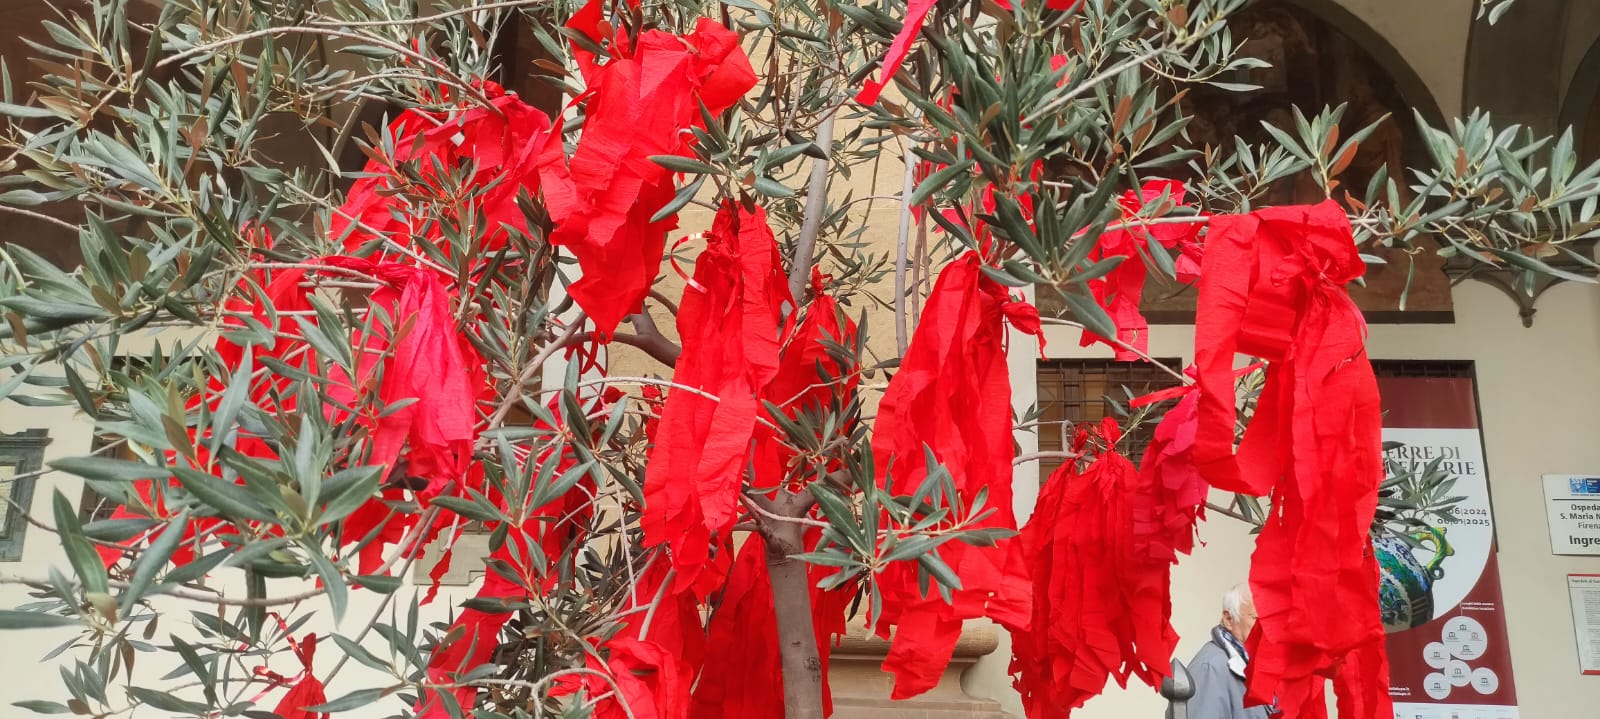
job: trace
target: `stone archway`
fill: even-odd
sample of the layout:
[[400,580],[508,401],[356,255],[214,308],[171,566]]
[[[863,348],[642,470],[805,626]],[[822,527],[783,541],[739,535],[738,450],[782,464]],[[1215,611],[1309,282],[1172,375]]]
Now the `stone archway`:
[[1560,128],[1571,128],[1575,134],[1580,161],[1589,162],[1600,160],[1600,40],[1597,40],[1587,51],[1577,67],[1562,103],[1558,122]]
[[[1399,183],[1405,196],[1405,168],[1428,161],[1413,114],[1419,113],[1431,124],[1441,122],[1440,106],[1419,76],[1384,37],[1332,0],[1258,0],[1229,20],[1235,37],[1244,40],[1243,53],[1267,60],[1273,67],[1244,72],[1236,81],[1261,87],[1245,94],[1213,88],[1193,88],[1185,99],[1185,107],[1194,117],[1188,133],[1195,145],[1231,145],[1234,135],[1253,143],[1271,142],[1263,122],[1294,134],[1293,106],[1309,114],[1328,106],[1347,105],[1339,131],[1344,138],[1376,122],[1379,128],[1364,142],[1333,195],[1343,202],[1347,192],[1359,199],[1380,169]],[[1443,261],[1430,251],[1410,254],[1398,249],[1375,247],[1362,250],[1384,258],[1388,264],[1369,266],[1365,286],[1352,286],[1352,294],[1371,320],[1397,322],[1450,321],[1452,306],[1448,279],[1442,271]],[[1147,314],[1152,321],[1181,322],[1192,321],[1193,291],[1169,285],[1147,295]],[[1323,191],[1308,174],[1275,185],[1260,205],[1311,204],[1325,199]],[[1409,283],[1403,312],[1399,299]]]
[[1464,108],[1480,108],[1495,114],[1498,125],[1520,124],[1542,134],[1554,133],[1561,106],[1562,61],[1565,41],[1562,29],[1568,14],[1569,1],[1548,0],[1540,2],[1521,2],[1492,27],[1482,21],[1474,22],[1469,36],[1463,90]]

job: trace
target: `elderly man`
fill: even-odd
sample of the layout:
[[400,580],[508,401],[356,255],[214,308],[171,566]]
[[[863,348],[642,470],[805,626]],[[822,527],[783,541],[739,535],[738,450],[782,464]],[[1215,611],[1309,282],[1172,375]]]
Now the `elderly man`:
[[1243,707],[1246,669],[1249,659],[1244,642],[1256,623],[1257,615],[1248,585],[1233,587],[1224,597],[1221,625],[1212,630],[1210,641],[1202,647],[1188,666],[1195,685],[1195,694],[1187,703],[1189,719],[1266,719],[1272,714],[1268,706]]

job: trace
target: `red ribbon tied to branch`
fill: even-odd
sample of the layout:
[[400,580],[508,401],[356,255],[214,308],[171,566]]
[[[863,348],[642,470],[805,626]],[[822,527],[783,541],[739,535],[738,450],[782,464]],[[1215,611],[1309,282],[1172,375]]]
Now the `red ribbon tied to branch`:
[[[1368,535],[1384,470],[1381,461],[1381,420],[1377,386],[1365,348],[1366,323],[1345,288],[1364,271],[1344,210],[1330,200],[1319,205],[1270,208],[1246,215],[1212,217],[1206,242],[1196,326],[1196,352],[1200,393],[1194,459],[1203,476],[1218,489],[1272,497],[1272,508],[1253,555],[1250,581],[1260,619],[1248,643],[1251,655],[1247,704],[1276,703],[1285,717],[1322,717],[1324,678],[1335,678],[1341,701],[1357,719],[1390,716],[1386,664],[1377,596],[1378,574]],[[1236,400],[1233,365],[1238,352],[1269,362],[1258,407],[1235,454]]]
[[758,395],[779,372],[779,352],[784,320],[782,307],[791,304],[777,245],[761,207],[748,208],[729,201],[721,208],[707,237],[707,247],[697,259],[693,283],[685,290],[677,320],[683,347],[672,380],[682,388],[670,390],[662,412],[662,428],[649,457],[644,488],[645,507],[641,522],[647,545],[667,544],[671,550],[679,590],[694,583],[705,570],[713,540],[727,532],[736,522],[742,484],[760,409]]
[[1187,399],[1164,420],[1140,470],[1114,449],[1122,434],[1114,419],[1105,418],[1097,432],[1079,429],[1072,453],[1082,455],[1096,433],[1105,445],[1095,460],[1080,472],[1078,461],[1068,461],[1045,484],[1035,511],[1020,535],[1033,585],[1033,630],[1013,636],[1012,674],[1031,719],[1063,718],[1103,691],[1110,677],[1124,687],[1131,675],[1154,687],[1166,675],[1178,637],[1171,625],[1170,569],[1178,553],[1192,549],[1193,530],[1205,489],[1198,476],[1182,470],[1186,459],[1185,429],[1193,435],[1192,399]]
[[556,227],[549,240],[572,251],[584,273],[568,290],[594,323],[598,336],[608,339],[624,316],[638,311],[660,269],[667,233],[676,227],[676,215],[651,221],[674,197],[673,173],[649,158],[662,155],[691,156],[686,129],[703,126],[702,109],[714,116],[728,109],[756,84],[755,75],[735,33],[708,18],[700,18],[693,32],[682,37],[658,30],[646,30],[632,43],[625,29],[607,39],[600,0],[593,0],[572,17],[567,26],[597,44],[610,40],[613,55],[604,64],[579,42],[572,45],[588,89],[576,102],[584,105],[584,130],[571,157],[566,156],[559,126],[538,160],[545,204]]
[[[927,300],[926,310],[907,351],[882,400],[872,444],[879,483],[899,495],[912,495],[931,471],[929,456],[949,471],[962,506],[968,506],[985,490],[991,514],[973,526],[1016,529],[1011,490],[1013,449],[1010,381],[1005,356],[1005,319],[1021,331],[1036,327],[1037,315],[1029,304],[1012,301],[1003,288],[982,273],[980,257],[971,251],[944,268]],[[917,562],[893,561],[875,578],[883,598],[883,610],[875,619],[881,636],[894,627],[892,646],[882,668],[896,675],[892,698],[903,699],[933,689],[950,660],[965,620],[986,616],[1019,632],[1027,627],[1030,614],[1029,586],[1020,546],[1014,539],[1003,539],[987,548],[951,541],[938,547],[939,556],[961,580],[949,604],[932,590],[925,596],[919,583]]]

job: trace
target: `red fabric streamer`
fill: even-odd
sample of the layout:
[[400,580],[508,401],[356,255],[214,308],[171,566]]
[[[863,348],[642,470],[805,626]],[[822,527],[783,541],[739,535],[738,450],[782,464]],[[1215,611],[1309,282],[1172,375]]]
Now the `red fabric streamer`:
[[[928,475],[927,452],[951,473],[960,500],[968,507],[980,491],[987,490],[987,507],[995,510],[976,526],[1016,529],[1011,490],[1013,449],[1009,375],[1005,361],[1005,317],[1026,326],[1037,315],[1027,303],[1011,301],[1003,288],[983,274],[977,253],[968,253],[943,269],[925,305],[924,316],[882,400],[872,444],[881,485],[900,495],[912,495]],[[923,596],[916,562],[892,562],[876,579],[883,598],[882,613],[873,619],[884,637],[893,626],[893,641],[883,668],[895,675],[893,699],[905,699],[933,688],[951,658],[963,621],[984,616],[1017,630],[1027,627],[1030,613],[1028,581],[1018,542],[1003,539],[992,547],[976,547],[953,541],[940,546],[938,553],[960,578],[963,588],[953,591],[954,604],[946,603],[936,592]]]
[[729,203],[719,211],[682,302],[677,319],[683,350],[672,375],[675,384],[690,388],[670,390],[662,414],[662,424],[673,431],[657,437],[649,458],[644,489],[646,502],[641,524],[648,545],[669,545],[679,590],[694,583],[704,570],[713,539],[728,531],[735,522],[759,408],[756,396],[777,375],[783,303],[791,304],[776,245],[762,208],[748,209]]
[[856,98],[857,102],[864,105],[872,105],[877,102],[884,88],[891,82],[909,53],[911,45],[921,30],[928,15],[935,5],[934,0],[909,0],[905,19],[898,34],[894,37],[883,59],[877,80],[867,80]]
[[[1194,450],[1196,464],[1213,487],[1260,496],[1271,492],[1272,508],[1253,557],[1250,581],[1260,619],[1248,643],[1251,657],[1247,703],[1276,703],[1287,717],[1320,716],[1323,679],[1340,675],[1337,687],[1353,719],[1390,716],[1377,596],[1377,569],[1368,534],[1384,472],[1381,462],[1381,420],[1377,387],[1365,349],[1365,321],[1344,287],[1364,271],[1344,211],[1330,200],[1319,205],[1271,208],[1246,215],[1213,218],[1206,243],[1196,328],[1200,423]],[[1236,400],[1232,366],[1237,352],[1267,360],[1266,379],[1255,414],[1235,455],[1233,444]]]
[[313,664],[317,641],[316,634],[311,634],[299,643],[289,640],[292,650],[302,664],[302,671],[297,680],[292,680],[292,686],[273,711],[282,719],[329,719],[330,712],[311,712],[308,708],[328,703],[323,683],[313,675]]
[[[837,301],[824,291],[825,280],[818,270],[813,269],[812,300],[799,320],[781,341],[779,365],[775,374],[763,389],[761,400],[776,405],[787,419],[796,420],[808,415],[820,416],[831,406],[845,407],[854,395],[860,379],[855,367],[842,364],[828,346],[854,347],[857,336],[856,322],[841,314]],[[753,462],[755,486],[764,489],[785,485],[796,488],[837,467],[832,464],[819,464],[820,458],[805,458],[787,443],[773,423],[757,425]],[[835,430],[843,435],[851,430],[847,426]],[[827,441],[830,437],[818,437],[818,441]]]
[[744,719],[783,719],[783,682],[776,620],[766,558],[766,543],[759,534],[752,533],[740,549],[722,594],[721,604],[712,615],[708,628],[708,644],[718,648],[709,654],[693,697],[694,716],[701,719],[726,716]]
[[[1097,432],[1106,449],[1080,474],[1078,461],[1068,462],[1045,484],[1036,509],[1020,536],[1033,584],[1032,631],[1013,635],[1012,672],[1030,718],[1063,718],[1105,689],[1108,678],[1125,687],[1131,675],[1154,687],[1167,675],[1178,636],[1171,626],[1170,570],[1178,552],[1192,546],[1194,506],[1186,504],[1193,492],[1170,497],[1151,471],[1141,473],[1113,448],[1121,436],[1115,419],[1106,418]],[[1080,428],[1072,451],[1084,454],[1092,434]],[[1146,460],[1147,469],[1162,459]]]
[[[1140,309],[1148,271],[1142,258],[1143,253],[1192,244],[1203,226],[1202,222],[1141,226],[1134,224],[1102,233],[1089,258],[1094,261],[1122,257],[1123,261],[1104,276],[1090,280],[1087,284],[1097,303],[1107,311],[1117,331],[1116,344],[1084,329],[1079,345],[1086,347],[1100,341],[1113,347],[1117,361],[1135,361],[1148,354],[1148,324]],[[1137,223],[1142,217],[1147,205],[1160,199],[1165,193],[1173,206],[1184,204],[1186,191],[1182,181],[1154,180],[1145,183],[1138,193],[1126,192],[1121,201],[1123,223]],[[1185,272],[1189,270],[1191,264],[1185,263]]]
[[[735,33],[704,17],[691,34],[681,37],[655,29],[642,32],[635,47],[628,42],[626,30],[617,31],[610,60],[601,65],[590,51],[574,42],[574,52],[586,83],[583,133],[572,156],[567,158],[560,142],[550,142],[538,161],[546,206],[556,226],[550,241],[569,249],[577,258],[584,275],[568,289],[593,322],[600,337],[609,338],[622,318],[639,310],[660,269],[667,233],[677,226],[675,214],[652,223],[651,218],[675,196],[672,173],[648,158],[659,155],[689,155],[685,129],[702,125],[701,103],[714,115],[725,111],[757,83],[754,73]],[[605,41],[601,0],[592,0],[567,26],[597,42]]]
[[[455,248],[460,252],[496,250],[505,244],[507,227],[527,234],[527,221],[516,200],[519,193],[538,191],[537,155],[550,137],[550,118],[490,81],[478,85],[491,99],[493,109],[475,106],[446,113],[411,109],[401,114],[386,130],[393,146],[392,163],[371,158],[346,196],[346,202],[331,216],[330,234],[350,251],[384,238],[408,247],[414,237],[427,237],[436,242],[442,242],[441,218],[448,218],[453,225],[465,227],[480,213],[484,223],[481,248]],[[471,167],[471,174],[459,185],[444,185],[446,176],[462,166]],[[412,165],[423,179],[419,185],[394,165]],[[462,212],[461,204],[466,188],[478,189]]]

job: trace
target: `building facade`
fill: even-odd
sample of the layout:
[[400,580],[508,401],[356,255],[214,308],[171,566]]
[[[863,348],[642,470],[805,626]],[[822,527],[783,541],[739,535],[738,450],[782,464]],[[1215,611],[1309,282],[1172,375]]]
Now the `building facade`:
[[[1542,475],[1600,473],[1596,412],[1600,405],[1600,286],[1566,283],[1542,288],[1536,298],[1520,296],[1494,277],[1454,277],[1438,258],[1415,257],[1418,293],[1400,308],[1396,261],[1377,271],[1361,303],[1371,319],[1369,351],[1373,359],[1442,367],[1473,382],[1494,528],[1493,537],[1518,711],[1527,719],[1600,715],[1600,677],[1582,675],[1566,579],[1569,574],[1600,574],[1600,556],[1559,556],[1551,550]],[[1243,97],[1195,99],[1196,133],[1225,138],[1281,113],[1285,104],[1350,103],[1349,117],[1364,124],[1388,114],[1393,118],[1366,146],[1356,168],[1401,167],[1420,152],[1410,118],[1413,111],[1436,124],[1479,107],[1493,112],[1499,124],[1519,123],[1545,134],[1570,126],[1586,161],[1600,160],[1600,4],[1591,0],[1524,0],[1495,27],[1474,19],[1476,0],[1262,0],[1238,26],[1276,67],[1249,78],[1264,89]],[[969,717],[1022,716],[1007,675],[1007,639],[992,629],[974,626],[947,685],[913,705],[888,705],[886,678],[876,673],[874,642],[851,640],[834,672],[842,716]],[[1031,339],[1015,338],[1011,360],[1015,405],[1020,413],[1037,404],[1054,412],[1099,413],[1099,388],[1149,381],[1111,361],[1108,349],[1078,347],[1076,331],[1048,328],[1046,357],[1033,355]],[[77,479],[56,473],[20,483],[4,479],[56,458],[91,451],[92,428],[69,409],[23,409],[9,403],[0,410],[0,488],[44,517],[57,489],[71,497],[85,496]],[[1214,513],[1201,529],[1202,546],[1173,572],[1174,624],[1183,637],[1178,657],[1190,658],[1217,620],[1224,591],[1246,579],[1252,538],[1246,525]],[[9,705],[59,681],[55,665],[38,661],[62,639],[47,632],[8,634],[7,682],[0,686],[0,704]],[[15,512],[0,518],[0,576],[40,576],[63,555],[49,534],[32,530]],[[1175,291],[1152,300],[1151,355],[1188,364],[1193,348],[1192,303]],[[1165,702],[1138,685],[1094,699],[1078,716],[1093,719],[1159,717]],[[73,241],[27,218],[0,216],[0,241],[21,242],[69,263]],[[0,1],[0,16],[25,37],[49,11],[29,0]],[[1026,517],[1039,487],[1041,467],[1022,464],[1016,471],[1017,511]],[[0,53],[15,71],[30,51],[16,33],[0,40]],[[622,374],[655,372],[649,361],[622,348],[612,359]],[[882,224],[876,239],[892,244],[896,210],[883,208],[870,219]],[[437,606],[468,593],[471,570],[456,575]],[[0,585],[0,607],[28,602],[24,588]],[[1056,441],[1035,432],[1018,432],[1024,454]],[[356,602],[345,629],[371,612]],[[885,166],[879,177],[897,184],[902,171]],[[689,210],[683,224],[706,223]]]

